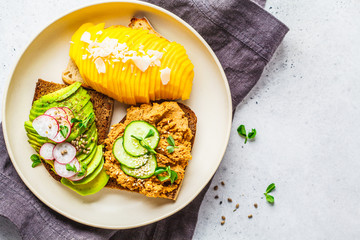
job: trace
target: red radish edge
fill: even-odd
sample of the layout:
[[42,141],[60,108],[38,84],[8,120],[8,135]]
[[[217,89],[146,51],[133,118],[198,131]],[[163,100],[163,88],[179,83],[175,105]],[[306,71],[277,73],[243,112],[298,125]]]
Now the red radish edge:
[[[60,176],[61,177],[67,178],[72,177],[76,175],[76,172],[74,172],[66,170],[66,165],[60,163],[56,161],[54,163],[54,167],[56,174]],[[78,172],[80,169],[80,164],[77,158],[75,157],[73,160],[68,163],[68,164],[73,165],[75,165]]]
[[[74,146],[71,144],[67,142],[63,142],[65,143],[60,143],[55,146],[52,153],[53,153],[53,156],[56,162],[59,162],[57,163],[65,165],[71,162],[76,156],[76,150],[75,146]],[[59,148],[61,144],[65,144],[70,146],[74,148],[73,151],[74,149],[75,154],[70,155],[69,159],[71,160],[68,161],[63,161],[65,160],[59,161],[60,160],[55,151],[62,151],[57,148]]]
[[[41,115],[34,119],[32,123],[35,123],[33,122],[37,120],[35,119],[38,119],[42,117],[43,118],[44,116],[52,118],[54,121],[55,119],[55,121],[57,125],[57,133],[59,132],[60,127],[58,121],[52,116],[46,114],[42,114],[44,115]],[[34,126],[35,131],[41,136],[43,136],[39,134],[35,127]],[[44,136],[42,137],[46,137],[48,136]],[[54,136],[56,137],[57,134]],[[52,138],[47,137],[50,139]]]
[[[53,151],[53,150],[55,147],[55,145],[51,143],[44,143],[41,147],[39,151],[40,156],[44,158],[46,160],[54,160]],[[51,157],[49,158],[47,154],[43,151],[46,151],[46,147],[47,148],[51,151]]]
[[[53,141],[57,143],[61,143],[65,142],[70,135],[71,133],[72,127],[70,123],[66,118],[62,117],[59,118],[62,119],[62,120],[67,122],[68,132],[66,138],[63,137],[60,132],[60,126],[63,125],[64,127],[64,124],[61,124],[57,121],[59,128],[57,135],[53,138],[49,138]],[[58,140],[58,134],[60,138]]]
[[[71,123],[72,118],[74,118],[74,116],[75,116],[73,112],[70,108],[66,107],[61,107],[64,112],[65,110],[65,112],[67,115],[67,119],[70,123],[73,128],[74,123]],[[67,113],[69,113],[73,116],[71,116]]]

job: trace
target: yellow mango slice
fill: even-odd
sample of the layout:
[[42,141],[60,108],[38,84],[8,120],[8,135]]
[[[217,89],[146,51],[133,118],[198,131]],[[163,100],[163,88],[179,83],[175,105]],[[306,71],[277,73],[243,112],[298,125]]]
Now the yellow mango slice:
[[[153,34],[150,34],[148,30],[137,29],[137,30],[122,26],[113,26],[106,28],[104,22],[96,25],[90,23],[85,23],[72,35],[70,50],[70,57],[78,67],[81,75],[85,82],[94,89],[107,95],[121,102],[128,104],[146,103],[157,100],[164,99],[174,100],[177,99],[185,99],[190,97],[194,73],[193,70],[193,65],[187,55],[184,47],[175,42],[170,42],[164,38],[159,37]],[[162,81],[160,71],[166,68],[170,68],[170,81],[166,84]]]

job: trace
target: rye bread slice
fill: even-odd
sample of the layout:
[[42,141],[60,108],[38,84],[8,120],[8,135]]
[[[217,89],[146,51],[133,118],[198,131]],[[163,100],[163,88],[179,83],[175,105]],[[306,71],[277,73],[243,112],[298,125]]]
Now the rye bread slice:
[[[196,134],[196,130],[197,118],[194,112],[187,106],[181,103],[177,102],[177,103],[182,110],[185,114],[185,115],[188,119],[188,124],[193,136],[191,140],[191,147],[193,147]],[[108,184],[105,186],[107,187],[115,189],[124,190],[132,192],[136,192],[123,187],[116,182],[116,179],[110,177]],[[175,201],[177,197],[182,186],[182,182],[181,182],[176,190],[169,193],[166,197],[168,199],[173,200]],[[120,123],[124,123],[126,119],[126,114],[121,121],[120,122]],[[157,101],[157,103],[165,102],[162,99],[161,101]]]
[[[101,93],[88,89],[87,91],[90,96],[90,101],[92,102],[94,109],[96,126],[98,131],[99,144],[103,143],[107,136],[109,129],[112,117],[113,112],[114,100]],[[63,88],[67,86],[67,85],[50,82],[40,79],[39,78],[36,84],[34,96],[33,101],[39,99],[40,97],[56,91]],[[61,177],[57,175],[51,170],[52,166],[44,161],[42,161],[45,167],[50,174],[55,180],[60,181]]]

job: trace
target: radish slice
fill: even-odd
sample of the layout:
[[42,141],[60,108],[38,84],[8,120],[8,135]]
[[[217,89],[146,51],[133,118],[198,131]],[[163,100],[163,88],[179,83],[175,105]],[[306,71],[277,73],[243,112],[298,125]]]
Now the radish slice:
[[71,123],[71,121],[74,117],[74,115],[71,109],[67,107],[62,107],[62,111],[63,110],[65,111],[67,115],[67,119],[71,124],[72,127],[74,123]]
[[[71,125],[69,121],[66,118],[62,117],[58,117],[58,119],[57,121],[59,125],[59,131],[57,135],[53,138],[49,138],[52,140],[57,143],[61,143],[63,142],[70,136],[71,132]],[[64,137],[61,133],[61,129],[65,127],[67,127],[68,131],[66,136]]]
[[65,142],[56,145],[53,150],[53,156],[55,159],[55,161],[61,164],[65,164],[69,163],[75,158],[76,154],[76,148],[71,144],[67,142]]
[[78,176],[78,174],[75,175],[71,177],[66,178],[72,181],[78,181],[82,179],[86,176],[86,172],[84,175],[80,176]]
[[[67,178],[74,176],[76,173],[77,172],[67,170],[66,167],[67,166],[56,161],[54,163],[54,167],[55,171],[58,175],[62,177]],[[69,164],[76,167],[77,171],[80,171],[80,164],[76,157],[73,160],[68,163]]]
[[54,107],[49,109],[43,114],[45,114],[53,117],[57,120],[59,120],[60,117],[66,118],[67,120],[67,113],[62,108]]
[[55,146],[54,144],[50,143],[44,143],[40,149],[39,154],[40,152],[40,156],[47,160],[52,160],[54,159],[53,154],[53,150]]
[[40,116],[33,120],[32,125],[39,135],[43,137],[47,137],[50,139],[55,137],[58,133],[59,129],[59,125],[55,118],[51,117],[53,116],[46,115],[44,114],[45,115],[40,115]]

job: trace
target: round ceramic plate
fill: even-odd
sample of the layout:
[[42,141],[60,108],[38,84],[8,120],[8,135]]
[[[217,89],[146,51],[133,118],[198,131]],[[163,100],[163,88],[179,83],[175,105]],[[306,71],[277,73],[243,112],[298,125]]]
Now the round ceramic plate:
[[[157,221],[176,213],[192,201],[208,183],[219,165],[223,156],[228,142],[231,124],[232,112],[231,100],[229,88],[224,72],[218,60],[208,45],[194,29],[173,14],[163,9],[153,5],[141,2],[111,2],[87,6],[71,12],[52,23],[39,33],[24,51],[15,67],[5,92],[3,106],[3,120],[4,134],[8,151],[16,170],[27,187],[46,205],[65,216],[78,222],[92,226],[113,229],[123,229],[137,227]],[[155,29],[169,40],[178,42],[184,46],[194,66],[195,75],[190,99],[183,102],[195,112],[198,118],[197,133],[192,153],[193,158],[188,165],[182,187],[176,201],[146,197],[140,194],[106,188],[95,194],[84,197],[77,194],[54,180],[43,167],[32,168],[30,157],[34,152],[28,143],[24,128],[24,123],[28,118],[31,107],[35,85],[38,78],[50,81],[61,83],[61,73],[67,65],[69,57],[69,42],[72,35],[81,24],[88,22],[98,23],[105,22],[107,27],[116,24],[127,25],[133,16],[147,17]],[[125,106],[117,102],[112,123],[119,122],[125,114]]]

